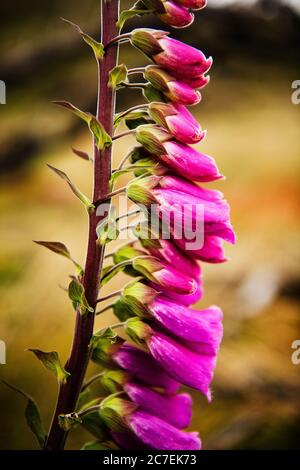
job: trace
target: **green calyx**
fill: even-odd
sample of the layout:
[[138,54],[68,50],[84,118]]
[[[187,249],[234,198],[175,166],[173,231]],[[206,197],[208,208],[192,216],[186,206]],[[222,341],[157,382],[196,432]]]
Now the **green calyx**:
[[139,49],[145,54],[150,57],[154,55],[158,54],[163,51],[159,43],[159,39],[163,38],[164,36],[168,35],[168,32],[151,29],[145,29],[136,29],[132,31],[131,36],[131,42],[135,47]]
[[109,429],[117,432],[121,432],[127,430],[126,418],[136,410],[137,406],[128,400],[123,399],[119,397],[113,396],[109,396],[102,402],[99,409],[99,413],[101,417]]

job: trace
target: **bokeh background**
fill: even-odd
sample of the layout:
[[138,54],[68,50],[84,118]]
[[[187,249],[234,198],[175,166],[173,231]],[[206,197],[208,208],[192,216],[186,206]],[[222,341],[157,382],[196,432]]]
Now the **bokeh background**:
[[[200,148],[215,157],[226,180],[217,184],[231,203],[233,221],[238,237],[238,245],[227,249],[231,262],[218,266],[204,266],[205,296],[199,305],[220,304],[224,310],[225,335],[219,358],[213,389],[215,399],[211,405],[194,392],[195,410],[193,428],[200,431],[205,449],[285,449],[299,447],[300,425],[300,366],[291,364],[292,342],[299,338],[299,195],[300,107],[291,103],[291,83],[300,77],[300,30],[299,1],[211,1],[209,8],[197,14],[195,24],[187,30],[173,31],[173,35],[201,48],[215,59],[210,86],[204,89],[202,102],[194,111],[209,135]],[[56,394],[55,379],[24,349],[35,346],[44,350],[58,350],[63,360],[67,357],[73,330],[74,314],[65,293],[58,285],[66,286],[71,267],[67,261],[33,244],[32,239],[64,241],[79,261],[83,263],[86,247],[87,219],[83,209],[64,184],[46,168],[46,161],[61,168],[88,194],[91,186],[91,166],[72,155],[71,145],[91,152],[90,137],[82,124],[66,112],[49,103],[55,99],[67,99],[85,110],[94,111],[96,91],[96,69],[90,50],[59,17],[67,17],[96,36],[98,28],[99,1],[53,0],[49,2],[28,0],[24,2],[1,2],[0,29],[0,78],[7,84],[7,105],[0,105],[0,201],[1,223],[0,266],[0,338],[7,344],[7,364],[0,366],[0,376],[34,395],[39,404],[46,424],[50,421]],[[0,385],[0,449],[36,449],[36,443],[24,424],[24,399]],[[135,66],[146,64],[146,59],[128,46],[122,46],[120,61]],[[118,92],[118,109],[139,103],[139,91]],[[90,437],[83,430],[70,434],[68,448],[79,448]],[[144,25],[168,29],[153,17],[128,22],[130,28]],[[118,161],[132,142],[130,136],[116,146],[114,158]],[[99,327],[110,319],[109,313],[96,323]],[[117,287],[124,280],[120,274],[114,282]]]

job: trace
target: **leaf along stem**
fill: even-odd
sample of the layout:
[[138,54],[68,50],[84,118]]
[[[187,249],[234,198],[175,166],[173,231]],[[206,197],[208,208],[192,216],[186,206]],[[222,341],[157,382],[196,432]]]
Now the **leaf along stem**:
[[[59,426],[58,418],[60,414],[68,414],[74,412],[83,383],[90,356],[89,344],[93,334],[95,314],[94,312],[83,316],[77,311],[73,342],[69,358],[65,366],[66,370],[71,374],[66,383],[60,386],[57,402],[46,446],[46,450],[63,450],[68,433]],[[101,63],[98,59],[98,100],[96,117],[110,136],[113,132],[113,124],[115,109],[115,90],[108,87],[109,73],[116,65],[118,58],[118,44],[116,39],[119,32],[117,25],[120,0],[109,1],[101,0],[101,43],[108,45],[115,43],[117,47],[108,48]],[[94,210],[89,216],[89,233],[88,244],[84,275],[82,282],[88,304],[95,309],[99,293],[99,289],[105,246],[97,244],[97,238],[96,227],[105,216],[98,216]],[[101,150],[94,144],[94,189],[93,202],[100,200],[108,196],[111,176],[111,156],[112,150],[111,146]]]

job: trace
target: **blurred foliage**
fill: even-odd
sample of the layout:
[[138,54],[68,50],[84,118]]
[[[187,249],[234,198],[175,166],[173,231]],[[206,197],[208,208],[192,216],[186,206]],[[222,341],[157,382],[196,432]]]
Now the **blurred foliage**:
[[[185,40],[215,57],[211,83],[203,92],[203,101],[195,110],[200,122],[209,132],[206,141],[199,148],[215,157],[227,180],[217,184],[231,203],[233,220],[238,236],[238,245],[227,249],[231,262],[220,266],[204,266],[205,296],[200,305],[219,304],[223,307],[225,335],[213,388],[215,400],[210,406],[197,393],[193,393],[195,408],[193,428],[200,431],[205,448],[299,448],[300,418],[300,367],[291,363],[291,343],[300,337],[299,304],[299,107],[291,105],[291,82],[300,78],[299,61],[299,16],[277,2],[262,1],[254,8],[208,9],[199,13],[194,26],[186,31],[173,31],[172,35]],[[56,394],[55,380],[24,349],[31,347],[59,351],[63,359],[67,358],[75,316],[65,293],[58,285],[65,287],[72,269],[68,262],[31,243],[32,239],[59,240],[67,244],[76,260],[83,263],[87,232],[86,214],[65,186],[48,171],[44,164],[48,162],[66,171],[85,193],[89,194],[91,183],[91,168],[87,162],[74,158],[70,146],[91,152],[90,138],[82,125],[71,115],[51,105],[53,99],[67,99],[85,110],[94,111],[96,90],[96,71],[91,52],[68,26],[59,21],[58,17],[66,17],[78,23],[87,31],[97,35],[98,2],[94,0],[74,3],[69,0],[44,2],[29,0],[17,4],[6,2],[1,6],[0,29],[0,78],[7,83],[7,105],[0,107],[0,200],[1,222],[0,267],[0,338],[7,343],[7,365],[0,367],[1,376],[25,389],[38,400],[46,423],[50,421]],[[27,431],[23,416],[24,402],[7,389],[0,386],[0,449],[35,448],[34,440]],[[146,58],[123,45],[119,61],[134,67],[147,62]],[[138,103],[139,92],[119,91],[118,109]],[[68,448],[79,448],[89,437],[86,432],[76,431],[69,439]],[[133,140],[128,137],[116,145],[114,156],[116,164]],[[163,27],[153,16],[146,20],[132,20],[128,26]],[[121,273],[105,291],[114,290],[125,280]],[[107,324],[112,316],[108,313],[97,321],[97,328]],[[126,177],[121,177],[120,186],[126,182]]]

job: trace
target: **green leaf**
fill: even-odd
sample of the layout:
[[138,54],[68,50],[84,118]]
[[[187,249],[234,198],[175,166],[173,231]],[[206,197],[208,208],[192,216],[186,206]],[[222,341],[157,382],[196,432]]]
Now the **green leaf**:
[[127,80],[127,73],[128,73],[126,65],[122,64],[116,66],[110,71],[109,76],[108,86],[114,89],[115,89],[123,82]]
[[38,405],[32,397],[22,390],[2,380],[3,383],[12,390],[22,395],[26,400],[27,398],[27,403],[25,411],[25,415],[27,424],[35,436],[38,442],[41,449],[45,448],[45,444],[47,439],[47,434],[42,423],[42,422]]
[[96,145],[99,150],[103,150],[108,147],[112,145],[112,140],[110,136],[108,135],[103,126],[94,116],[91,116],[91,118],[89,124],[89,128],[95,137]]
[[87,208],[89,210],[95,209],[94,208],[94,206],[88,197],[83,194],[73,183],[66,174],[62,171],[49,164],[47,164],[48,167],[61,178],[67,183],[72,191],[80,200]]
[[62,415],[64,414],[59,415],[58,420],[59,426],[65,431],[70,431],[70,430],[75,428],[80,424],[82,423],[82,419],[79,417],[77,413],[69,413],[71,414]]
[[62,18],[63,21],[69,24],[75,28],[81,36],[86,43],[92,48],[95,55],[96,59],[101,60],[103,59],[105,53],[103,44],[97,41],[93,38],[84,32],[82,30],[79,26],[72,22],[66,19]]
[[75,115],[81,119],[88,124],[89,124],[91,117],[92,116],[88,113],[86,113],[81,110],[69,102],[62,100],[57,100],[52,102],[55,104],[64,108],[70,111]]
[[104,442],[98,441],[94,441],[90,442],[87,442],[81,449],[81,450],[86,451],[93,451],[102,450],[118,450],[119,448],[114,442],[110,441],[102,441]]
[[73,262],[77,269],[79,274],[81,275],[83,273],[83,269],[72,257],[68,249],[64,244],[60,242],[42,241],[38,241],[34,240],[34,244],[35,243],[42,246],[47,248],[51,251],[55,253],[65,257],[71,261]]
[[59,384],[66,384],[67,380],[70,375],[70,373],[66,371],[62,365],[58,354],[56,351],[46,352],[38,349],[34,349],[30,348],[28,351],[32,352],[43,364],[47,369],[54,373],[56,377]]
[[54,103],[65,108],[69,110],[78,117],[88,124],[88,126],[93,135],[94,135],[97,147],[102,150],[108,147],[112,144],[112,140],[110,136],[106,132],[103,126],[97,119],[97,118],[89,113],[84,112],[70,103],[66,101],[54,101]]
[[81,316],[87,313],[88,312],[92,312],[94,311],[92,307],[90,307],[88,303],[85,295],[85,291],[83,286],[77,279],[73,279],[70,284],[68,290],[69,297],[71,300],[73,304],[75,310],[80,309]]
[[122,11],[120,15],[119,19],[117,23],[117,27],[121,30],[126,22],[127,21],[137,15],[143,15],[151,13],[151,11],[143,9],[136,9],[132,8],[132,9]]
[[84,160],[88,161],[92,161],[92,160],[89,155],[89,154],[85,152],[72,147],[72,152],[77,156]]

